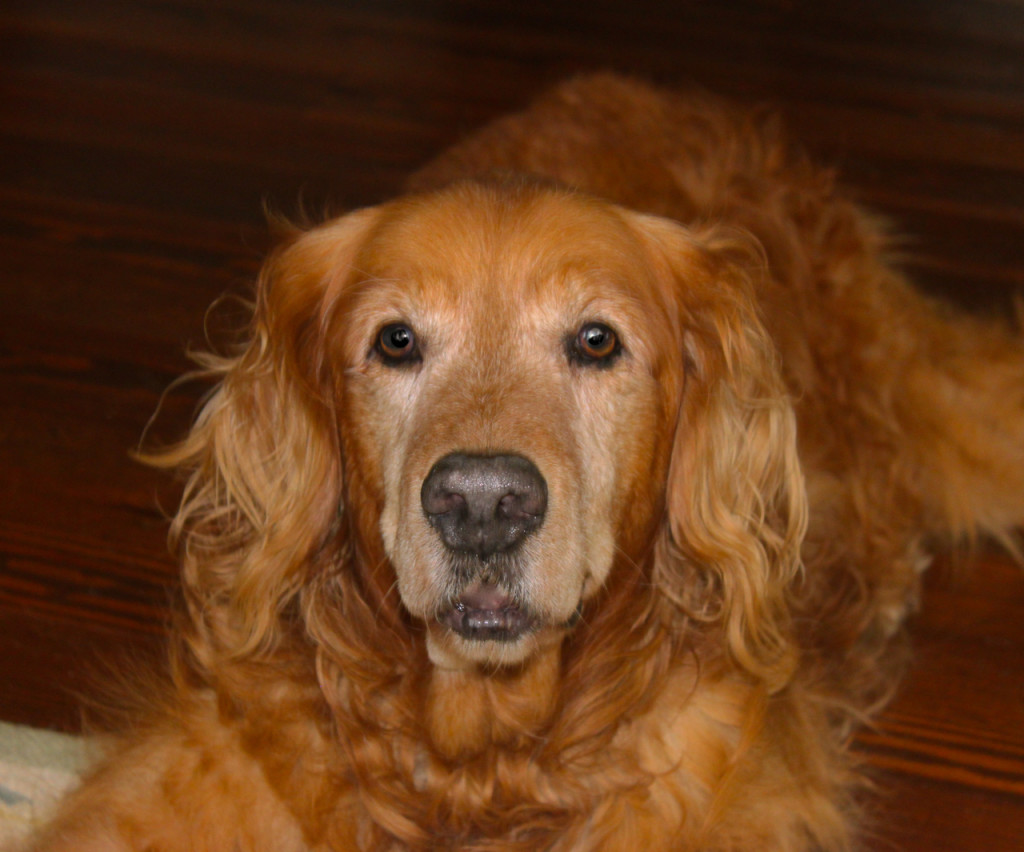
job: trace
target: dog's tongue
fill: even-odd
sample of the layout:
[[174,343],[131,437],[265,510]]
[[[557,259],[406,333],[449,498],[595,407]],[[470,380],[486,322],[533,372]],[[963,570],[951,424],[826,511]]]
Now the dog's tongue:
[[511,607],[512,603],[510,597],[496,586],[486,583],[476,583],[467,588],[460,596],[456,605],[460,605],[467,610],[490,610],[494,611]]
[[507,641],[515,639],[531,628],[531,620],[513,601],[509,595],[494,585],[486,583],[475,583],[462,592],[452,608],[442,620],[450,628],[464,637],[469,639]]

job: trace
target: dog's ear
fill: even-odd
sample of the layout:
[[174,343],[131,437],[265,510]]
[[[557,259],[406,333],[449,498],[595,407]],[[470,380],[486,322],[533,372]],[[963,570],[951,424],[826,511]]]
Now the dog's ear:
[[218,657],[240,658],[273,648],[282,614],[301,586],[303,575],[335,526],[340,508],[341,476],[333,392],[325,373],[325,318],[332,301],[351,274],[351,262],[375,216],[372,210],[353,214],[304,232],[294,230],[266,262],[260,275],[248,340],[233,357],[198,356],[206,377],[217,381],[187,438],[178,446],[145,458],[156,465],[183,471],[187,477],[180,508],[172,524],[171,536],[181,555],[193,650],[208,666]]
[[797,454],[794,413],[782,379],[776,350],[759,317],[755,291],[757,276],[765,274],[765,259],[754,239],[740,234],[692,233],[674,223],[654,217],[639,217],[637,225],[648,245],[668,296],[678,307],[686,371],[666,491],[667,520],[656,561],[656,586],[690,617],[722,630],[733,661],[775,689],[786,683],[795,662],[787,596],[800,567],[800,549],[806,527],[806,495]]

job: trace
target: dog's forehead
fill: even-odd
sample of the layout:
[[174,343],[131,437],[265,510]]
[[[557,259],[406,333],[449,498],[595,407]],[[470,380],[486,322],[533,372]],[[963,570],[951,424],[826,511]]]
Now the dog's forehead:
[[[636,295],[650,276],[636,235],[614,206],[563,190],[538,187],[514,188],[469,184],[393,205],[365,247],[359,266],[380,281],[390,281],[428,297],[432,303],[452,302],[465,310],[475,298],[490,307],[564,297],[568,287],[580,295]],[[560,293],[552,293],[552,282],[561,285]]]

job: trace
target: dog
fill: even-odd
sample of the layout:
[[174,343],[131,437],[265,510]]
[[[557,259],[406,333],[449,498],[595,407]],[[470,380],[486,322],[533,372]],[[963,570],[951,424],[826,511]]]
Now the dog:
[[787,140],[777,120],[700,94],[661,90],[605,73],[570,80],[524,110],[480,130],[413,176],[406,197],[289,233],[261,270],[248,343],[235,354],[203,361],[216,384],[185,441],[153,459],[188,476],[171,535],[182,562],[182,604],[167,676],[136,689],[148,702],[30,848],[42,852],[299,852],[303,850],[848,850],[857,844],[864,775],[848,748],[852,732],[887,700],[904,664],[904,619],[916,606],[921,573],[934,552],[989,536],[1011,548],[1024,514],[1024,343],[1014,328],[955,314],[914,290],[892,262],[888,231]]

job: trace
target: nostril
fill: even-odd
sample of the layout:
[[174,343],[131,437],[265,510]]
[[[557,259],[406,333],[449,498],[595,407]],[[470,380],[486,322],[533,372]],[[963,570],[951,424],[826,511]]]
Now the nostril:
[[497,512],[500,516],[513,520],[526,520],[537,517],[542,516],[544,511],[544,500],[535,492],[528,490],[509,492],[498,501]]
[[518,495],[512,494],[508,494],[501,498],[497,507],[498,514],[502,517],[510,519],[514,519],[521,518],[527,514],[522,507],[522,502]]
[[474,455],[455,453],[444,457],[436,463],[424,481],[421,490],[421,504],[428,520],[437,530],[445,544],[453,550],[475,553],[482,558],[512,548],[542,523],[547,504],[547,487],[542,475],[533,463],[521,456],[508,454],[492,455]]
[[466,505],[466,499],[462,494],[444,488],[442,483],[438,481],[429,489],[424,487],[421,494],[422,505],[428,515],[439,515],[462,511]]

